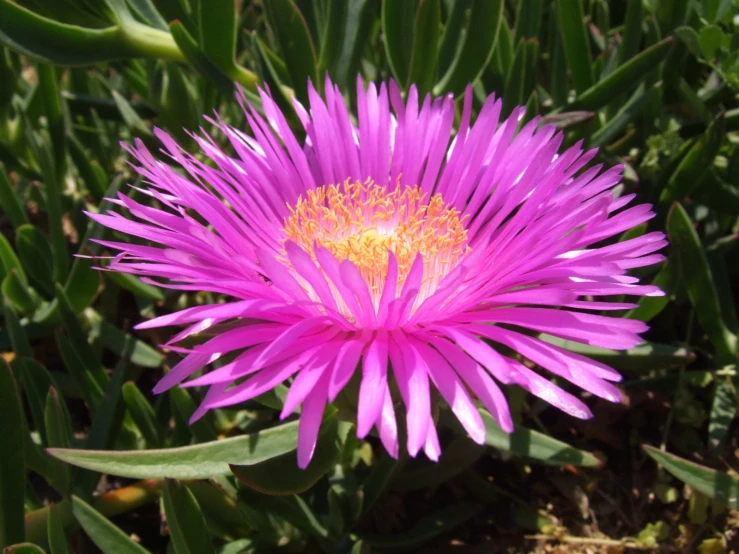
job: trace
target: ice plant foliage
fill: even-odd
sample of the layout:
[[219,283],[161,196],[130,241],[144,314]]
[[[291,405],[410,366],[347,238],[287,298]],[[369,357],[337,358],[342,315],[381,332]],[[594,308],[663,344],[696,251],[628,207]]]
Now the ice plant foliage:
[[[430,459],[437,459],[441,452],[430,406],[433,386],[475,441],[484,442],[485,429],[472,398],[477,397],[505,431],[514,427],[500,384],[517,385],[577,418],[592,416],[585,403],[521,361],[525,359],[600,398],[620,400],[615,370],[535,337],[538,332],[605,348],[627,349],[637,345],[646,326],[639,321],[601,315],[601,311],[627,309],[634,305],[602,301],[609,295],[660,295],[657,287],[641,285],[626,270],[662,260],[663,234],[656,232],[603,246],[603,242],[653,217],[649,205],[628,206],[634,195],[616,196],[621,168],[586,167],[596,153],[576,145],[559,154],[563,134],[535,119],[518,129],[524,109],[501,120],[501,101],[488,97],[473,125],[471,88],[466,91],[458,130],[453,130],[454,102],[450,96],[420,101],[414,87],[404,101],[396,85],[357,85],[358,116],[353,120],[337,87],[327,80],[324,99],[309,85],[310,109],[294,102],[307,137],[301,142],[267,91],[260,92],[264,116],[247,104],[244,108],[251,134],[218,121],[210,121],[227,138],[234,154],[229,155],[206,134],[194,135],[207,162],[184,151],[165,132],[155,132],[177,169],[154,158],[139,140],[129,149],[147,186],[140,191],[155,202],[140,203],[122,194],[112,201],[127,213],[89,214],[94,220],[114,230],[146,240],[146,244],[104,241],[103,245],[119,252],[108,269],[138,275],[165,288],[218,293],[226,301],[186,309],[144,322],[138,328],[185,325],[165,346],[185,355],[154,389],[158,393],[176,385],[208,388],[194,419],[211,409],[235,405],[289,382],[282,418],[301,408],[297,462],[304,468],[311,459],[324,409],[358,372],[357,434],[363,438],[375,428],[389,454],[399,455],[397,406],[404,404],[408,452],[414,457],[422,448]],[[196,333],[204,335],[196,347],[182,348],[176,343]],[[221,366],[185,381],[221,357]]]

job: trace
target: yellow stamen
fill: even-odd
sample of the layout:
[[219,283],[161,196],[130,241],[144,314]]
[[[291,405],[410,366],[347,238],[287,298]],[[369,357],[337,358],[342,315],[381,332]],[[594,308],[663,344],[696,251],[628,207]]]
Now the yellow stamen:
[[311,254],[315,243],[326,248],[340,261],[348,260],[355,265],[369,286],[376,308],[386,279],[388,267],[388,251],[392,251],[398,263],[398,285],[404,283],[418,254],[422,255],[424,262],[424,282],[420,296],[426,297],[436,290],[440,281],[468,253],[467,232],[463,224],[467,216],[461,218],[458,210],[446,205],[440,194],[433,195],[428,202],[418,186],[398,186],[392,191],[369,180],[364,183],[347,181],[342,185],[328,185],[309,191],[299,198],[295,206],[289,206],[291,214],[284,220],[284,239],[292,241]]

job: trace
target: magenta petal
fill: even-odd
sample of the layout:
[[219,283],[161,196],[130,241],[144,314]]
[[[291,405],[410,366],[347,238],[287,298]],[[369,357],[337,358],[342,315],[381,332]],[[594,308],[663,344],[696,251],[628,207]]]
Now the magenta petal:
[[391,395],[388,385],[385,383],[384,390],[377,393],[383,395],[383,405],[381,413],[378,418],[377,425],[381,441],[386,450],[392,457],[397,459],[399,454],[398,436],[397,423]]
[[298,461],[298,465],[301,469],[305,469],[311,461],[315,448],[319,430],[325,407],[327,398],[327,394],[328,374],[324,374],[320,381],[317,383],[311,395],[307,397],[303,405],[302,411],[299,422],[298,437],[298,447],[297,451]]
[[413,346],[425,360],[429,375],[435,386],[472,439],[479,444],[483,444],[485,439],[485,427],[479,412],[472,402],[458,377],[451,367],[439,353],[421,341],[413,341]]
[[363,374],[359,391],[357,421],[357,436],[362,439],[367,435],[382,411],[384,396],[377,393],[385,388],[388,358],[388,340],[385,331],[381,330],[368,347],[364,355],[363,366]]
[[405,387],[407,391],[407,412],[408,452],[414,458],[425,443],[429,426],[433,425],[431,418],[430,393],[426,363],[405,337],[397,333],[392,336],[400,351],[400,355],[403,360],[403,375],[401,379],[405,378]]

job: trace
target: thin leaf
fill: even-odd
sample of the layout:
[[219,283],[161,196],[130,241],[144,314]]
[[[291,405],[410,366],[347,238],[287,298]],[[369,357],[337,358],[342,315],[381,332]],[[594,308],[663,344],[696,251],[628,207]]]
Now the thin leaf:
[[643,450],[653,459],[673,475],[682,481],[711,498],[717,500],[730,508],[735,509],[739,508],[739,478],[731,475],[708,468],[660,450],[652,446],[642,445]]
[[72,496],[72,510],[75,517],[95,545],[105,554],[151,554],[147,550],[133,541],[121,530],[91,506],[76,496]]
[[503,15],[503,0],[471,0],[471,5],[468,25],[465,32],[460,34],[460,44],[455,51],[455,55],[448,70],[434,87],[433,92],[438,96],[445,92],[452,92],[456,95],[461,93],[467,85],[478,78],[491,59]]
[[674,40],[671,36],[646,49],[624,64],[620,66],[606,77],[580,93],[572,106],[578,109],[597,109],[607,104],[616,95],[627,92],[635,87],[649,75],[650,71],[659,65],[667,56],[672,46]]
[[0,166],[0,207],[9,218],[12,226],[16,228],[29,222],[27,215],[18,198],[12,186],[4,169]]
[[172,479],[166,479],[163,491],[163,504],[173,546],[176,554],[214,554],[213,544],[200,508],[193,494],[183,485]]
[[47,523],[47,533],[51,554],[72,554],[67,541],[63,524],[62,515],[59,513],[61,508],[56,504],[52,504],[49,508],[49,513]]
[[558,10],[562,41],[567,64],[571,74],[574,87],[579,94],[592,87],[595,82],[592,69],[592,58],[583,14],[582,0],[559,0],[558,5]]
[[134,55],[134,51],[127,43],[117,27],[110,27],[99,29],[90,29],[61,23],[40,16],[12,2],[5,0],[0,2],[0,40],[11,48],[29,56],[49,63],[61,65],[89,65],[103,61]]
[[53,256],[51,247],[48,240],[39,229],[32,225],[26,224],[17,228],[15,241],[18,255],[29,278],[38,286],[38,290],[49,295],[53,295]]
[[708,445],[711,450],[716,456],[720,456],[724,451],[726,439],[729,429],[737,411],[737,395],[733,382],[727,377],[723,377],[716,385],[709,418],[708,435]]
[[14,308],[24,314],[30,314],[34,312],[38,303],[38,297],[35,293],[19,275],[15,270],[12,270],[2,282],[0,288],[4,300],[10,302]]
[[694,144],[680,161],[676,168],[669,178],[660,196],[660,205],[666,206],[675,201],[682,202],[693,190],[700,181],[703,174],[711,168],[713,161],[722,145],[725,131],[725,123],[723,115],[719,115],[709,126],[701,137]]
[[674,367],[691,363],[695,358],[695,354],[687,348],[654,343],[646,343],[625,351],[619,351],[596,347],[562,339],[548,335],[540,335],[540,338],[550,343],[571,351],[605,363],[615,369],[637,371]]
[[237,32],[237,11],[233,0],[223,1],[211,2],[202,1],[198,3],[199,46],[208,57],[212,61],[227,74],[233,71],[236,65],[235,57]]
[[141,432],[148,446],[156,448],[161,444],[161,430],[159,425],[153,408],[135,383],[128,382],[123,385],[122,392],[123,398],[128,410],[137,426]]
[[439,32],[441,13],[440,0],[420,0],[417,12],[413,37],[412,54],[410,60],[410,70],[406,88],[415,83],[421,97],[431,90],[434,80],[438,51]]
[[507,433],[501,429],[493,417],[486,410],[479,408],[486,431],[485,444],[503,451],[509,452],[550,465],[572,465],[590,467],[600,467],[603,463],[591,453],[577,449],[563,442],[542,433],[517,426],[511,434]]
[[233,96],[234,86],[233,80],[211,61],[198,46],[192,36],[181,22],[177,21],[172,21],[169,26],[173,38],[180,49],[188,61],[212,84],[223,94],[228,97]]
[[695,310],[698,320],[716,349],[719,357],[728,361],[735,359],[737,338],[728,328],[723,320],[716,289],[707,259],[697,234],[684,208],[679,204],[674,204],[668,215],[667,229],[671,244],[679,251],[683,277],[685,281],[688,295]]
[[[413,51],[414,31],[414,10],[417,3],[412,0],[383,0],[381,14],[382,34],[389,65],[394,77],[399,83],[404,84],[409,83],[409,70]],[[416,25],[421,12],[421,4],[419,4],[416,19]]]
[[[71,441],[72,429],[70,421],[70,417],[62,397],[58,393],[56,388],[52,386],[49,390],[46,400],[46,407],[44,415],[44,421],[47,438],[47,444],[51,447],[69,448]],[[69,492],[69,486],[71,482],[71,469],[69,465],[63,464],[58,469],[54,484],[56,489],[63,492]]]
[[641,113],[643,109],[657,98],[661,89],[661,83],[646,90],[639,88],[628,101],[606,124],[593,134],[589,143],[595,147],[602,147],[611,143],[628,124],[636,119]]
[[304,18],[292,0],[269,0],[264,6],[270,26],[276,37],[294,89],[297,96],[306,106],[308,98],[306,85],[310,78],[314,83],[318,82],[316,52]]
[[133,478],[152,478],[202,479],[217,475],[230,475],[229,464],[247,465],[256,464],[295,450],[297,446],[297,436],[298,422],[291,422],[251,434],[211,442],[176,448],[140,451],[121,451],[61,449],[50,449],[50,454],[74,465],[114,475]]
[[0,548],[24,541],[24,498],[25,476],[24,438],[23,411],[20,393],[13,374],[6,362],[2,361],[0,365],[0,429],[3,441],[3,453],[0,457]]

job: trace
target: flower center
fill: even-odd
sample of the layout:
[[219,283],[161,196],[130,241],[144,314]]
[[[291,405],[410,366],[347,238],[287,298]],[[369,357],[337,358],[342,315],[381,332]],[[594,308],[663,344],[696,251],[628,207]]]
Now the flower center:
[[293,241],[307,252],[312,253],[314,243],[325,247],[340,261],[348,260],[356,266],[368,285],[376,309],[384,286],[388,268],[388,251],[393,252],[398,264],[398,286],[404,283],[418,254],[424,259],[424,275],[419,300],[427,297],[436,290],[441,279],[453,269],[469,250],[466,230],[463,224],[466,217],[460,217],[459,211],[445,204],[440,194],[433,195],[428,202],[418,186],[398,186],[392,191],[369,180],[364,183],[347,181],[343,185],[323,186],[310,191],[298,198],[295,207],[289,207],[291,214],[284,221],[284,239]]

